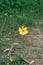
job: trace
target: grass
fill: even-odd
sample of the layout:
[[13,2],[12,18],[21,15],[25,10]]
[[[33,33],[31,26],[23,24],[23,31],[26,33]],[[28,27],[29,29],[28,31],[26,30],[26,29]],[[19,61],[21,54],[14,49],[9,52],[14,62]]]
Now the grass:
[[[0,1],[0,56],[1,60],[0,58],[0,65],[12,65],[12,63],[10,63],[9,58],[10,57],[5,57],[3,60],[1,57],[3,56],[7,56],[4,54],[4,51],[5,49],[10,47],[11,45],[12,47],[15,42],[19,43],[17,42],[22,43],[20,47],[23,47],[28,53],[29,49],[28,52],[26,49],[26,47],[25,49],[24,46],[25,46],[24,42],[25,43],[29,42],[28,43],[28,47],[30,43],[30,45],[32,50],[31,54],[32,52],[36,53],[36,54],[38,58],[42,58],[43,57],[42,53],[43,55],[42,51],[43,53],[43,46],[42,42],[38,45],[38,42],[37,45],[35,42],[34,44],[31,40],[31,44],[30,41],[27,41],[27,37],[26,39],[27,36],[29,39],[28,35],[23,37],[18,34],[18,29],[20,26],[24,26],[28,27],[30,33],[31,32],[35,32],[36,34],[36,30],[38,33],[38,29],[36,28],[39,28],[39,32],[43,32],[43,13],[42,15],[43,9],[43,1],[41,0],[40,1],[34,0],[28,0],[30,1],[24,0],[20,0],[22,1],[18,0],[16,2],[14,7],[14,3],[13,0],[9,1],[10,0],[6,0],[5,2],[1,0]],[[15,60],[13,64],[14,65],[15,62],[15,65],[23,65],[22,59],[19,57],[22,56],[22,53],[20,49],[21,48],[15,50],[18,52],[19,50],[20,56],[17,56],[14,58]],[[24,55],[26,58],[28,54],[29,55],[29,58],[33,58],[30,53],[30,56],[29,54],[25,53],[23,53],[23,57]],[[36,44],[37,47],[38,46],[38,48],[37,48],[34,46]],[[5,13],[9,14],[6,16]],[[40,46],[40,49],[38,49],[39,48]],[[40,45],[41,43],[42,45]],[[21,50],[23,51],[23,52],[25,51]],[[7,64],[8,63],[10,64]]]

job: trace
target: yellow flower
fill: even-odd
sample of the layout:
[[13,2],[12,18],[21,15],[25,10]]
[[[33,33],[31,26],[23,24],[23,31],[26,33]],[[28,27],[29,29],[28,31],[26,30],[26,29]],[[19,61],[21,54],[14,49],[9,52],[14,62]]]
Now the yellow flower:
[[13,62],[15,60],[13,59],[15,58],[11,57],[9,58],[10,62]]
[[22,26],[21,28],[20,26],[18,32],[19,30],[19,34],[24,35],[28,34],[28,30],[27,27]]

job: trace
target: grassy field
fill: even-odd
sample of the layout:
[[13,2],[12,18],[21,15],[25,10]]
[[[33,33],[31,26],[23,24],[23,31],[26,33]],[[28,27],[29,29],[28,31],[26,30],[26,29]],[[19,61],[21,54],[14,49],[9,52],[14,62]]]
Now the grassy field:
[[[31,65],[43,65],[43,1],[41,0],[37,1],[39,0],[28,0],[30,1],[24,0],[19,1],[21,0],[5,0],[7,1],[3,0],[0,0],[0,65],[15,65],[13,64],[18,65],[28,65],[28,62],[29,64],[32,60],[36,61]],[[19,34],[18,29],[19,27],[23,26],[24,26],[28,28],[29,32],[27,35],[23,36]],[[12,50],[5,52],[4,53],[5,50],[10,48],[11,49],[14,45],[14,48]],[[10,62],[9,58],[12,57],[14,58],[13,62]]]

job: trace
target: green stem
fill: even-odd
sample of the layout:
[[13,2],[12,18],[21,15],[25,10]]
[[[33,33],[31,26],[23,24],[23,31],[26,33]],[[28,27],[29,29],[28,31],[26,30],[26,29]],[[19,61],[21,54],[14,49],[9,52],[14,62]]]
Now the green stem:
[[1,33],[2,32],[6,22],[6,17],[4,21],[4,22],[1,28],[0,35]]

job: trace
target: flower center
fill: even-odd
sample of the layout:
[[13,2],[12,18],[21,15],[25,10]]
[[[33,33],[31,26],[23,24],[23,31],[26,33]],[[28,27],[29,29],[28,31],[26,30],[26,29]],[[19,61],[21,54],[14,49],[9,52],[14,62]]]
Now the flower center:
[[23,32],[24,32],[23,28],[22,31]]

